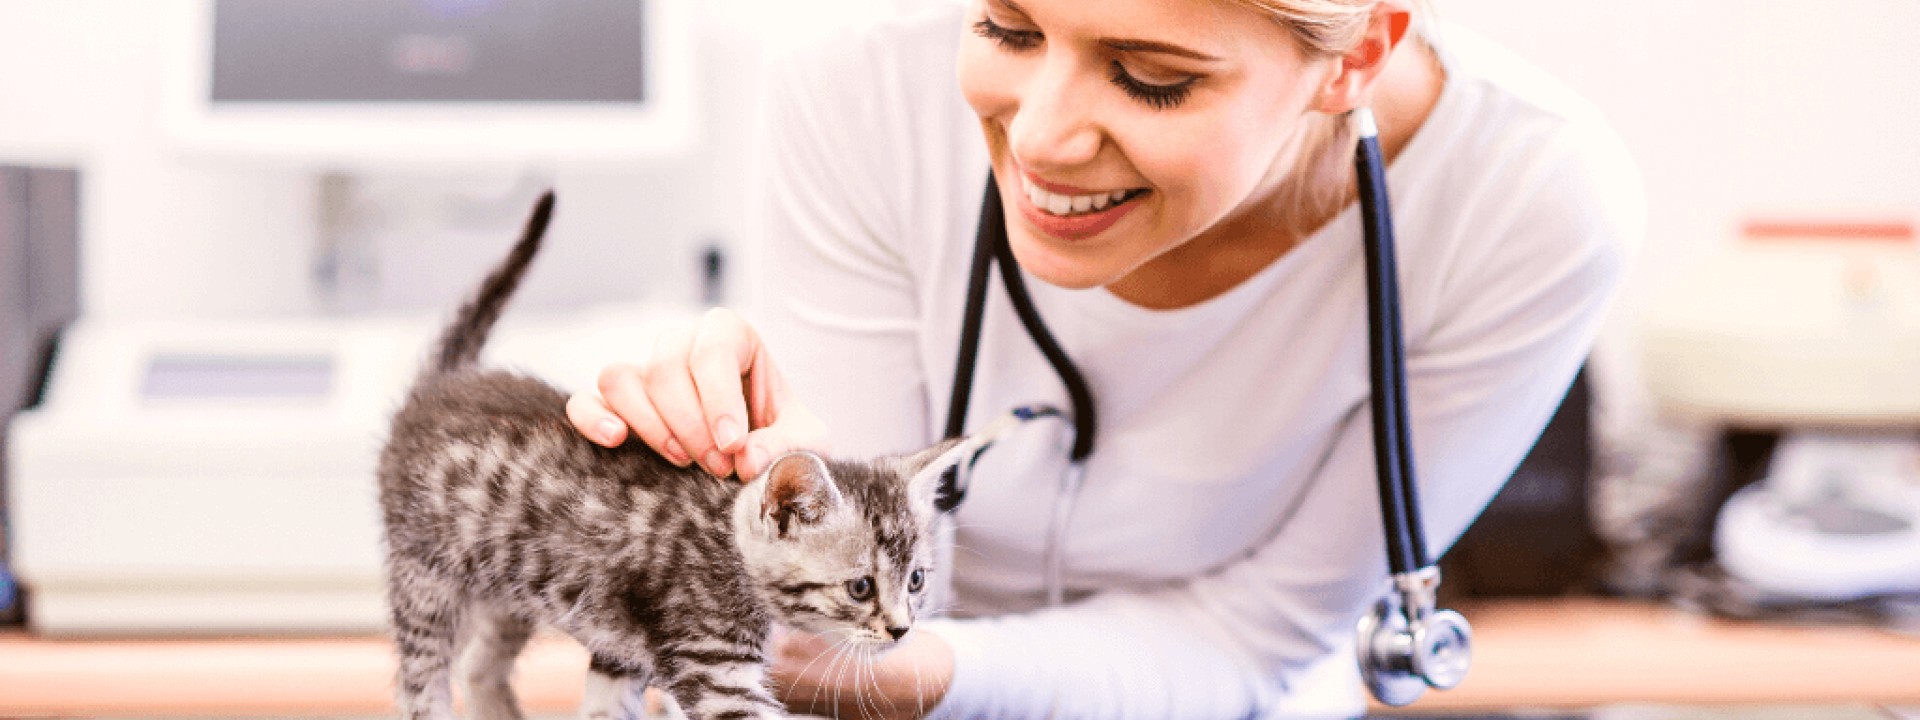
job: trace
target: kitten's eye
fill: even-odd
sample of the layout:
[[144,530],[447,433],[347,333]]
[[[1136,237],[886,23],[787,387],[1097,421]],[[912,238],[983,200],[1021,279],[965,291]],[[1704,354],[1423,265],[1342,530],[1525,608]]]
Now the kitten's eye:
[[914,569],[909,577],[908,586],[909,593],[918,593],[923,589],[924,581],[924,571],[920,569]]
[[863,602],[871,599],[874,594],[874,584],[871,577],[863,577],[846,582],[846,587],[850,596],[853,600]]

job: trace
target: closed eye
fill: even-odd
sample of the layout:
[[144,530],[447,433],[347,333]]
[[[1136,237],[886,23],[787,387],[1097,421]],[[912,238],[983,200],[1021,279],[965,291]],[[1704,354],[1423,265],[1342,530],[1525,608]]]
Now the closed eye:
[[1198,76],[1189,76],[1174,83],[1160,84],[1146,82],[1133,76],[1117,59],[1110,64],[1110,80],[1131,98],[1158,110],[1170,109],[1179,105],[1190,95],[1192,85],[1198,80]]
[[984,16],[972,26],[976,34],[982,37],[993,41],[1001,47],[1011,50],[1025,50],[1037,47],[1044,38],[1040,32],[1031,30],[1020,30],[1004,27]]

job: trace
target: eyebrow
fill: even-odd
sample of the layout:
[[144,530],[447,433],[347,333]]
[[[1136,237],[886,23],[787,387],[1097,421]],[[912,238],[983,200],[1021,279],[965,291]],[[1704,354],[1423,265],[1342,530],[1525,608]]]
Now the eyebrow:
[[[1112,49],[1124,52],[1144,52],[1168,54],[1202,61],[1217,62],[1220,58],[1176,45],[1159,41],[1132,39],[1102,39],[1099,44]],[[993,0],[994,3],[1009,11],[1025,17],[1028,13],[1014,0]]]
[[1179,46],[1161,42],[1146,40],[1126,40],[1110,39],[1100,41],[1103,45],[1116,50],[1130,52],[1145,52],[1169,54],[1192,59],[1211,62],[1221,60],[1219,58],[1202,53]]

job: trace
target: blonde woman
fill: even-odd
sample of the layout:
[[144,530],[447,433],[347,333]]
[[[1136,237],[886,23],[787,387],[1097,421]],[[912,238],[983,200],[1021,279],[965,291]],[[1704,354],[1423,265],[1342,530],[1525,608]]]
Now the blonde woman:
[[[1412,428],[1428,545],[1437,554],[1465,529],[1531,446],[1589,349],[1643,230],[1643,202],[1634,169],[1592,108],[1475,36],[1428,24],[1411,0],[977,0],[851,30],[783,68],[768,108],[757,203],[766,268],[755,325],[726,310],[662,339],[647,362],[606,368],[596,392],[573,397],[569,412],[583,433],[610,445],[634,434],[675,461],[749,478],[786,449],[812,446],[860,456],[919,447],[943,434],[979,204],[989,169],[997,179],[1009,240],[1042,315],[1091,384],[1102,424],[1063,546],[1065,604],[1048,606],[1041,557],[1064,457],[1056,432],[1025,432],[984,455],[957,520],[950,617],[920,623],[893,652],[851,659],[825,638],[779,639],[778,687],[795,710],[848,717],[1283,717],[1355,715],[1365,707],[1352,652],[1354,622],[1383,591],[1386,567],[1369,432],[1366,308],[1348,113],[1366,105],[1378,116],[1397,226]],[[969,416],[976,425],[1011,407],[1042,402],[1068,407],[1061,385],[996,289],[988,304]]]

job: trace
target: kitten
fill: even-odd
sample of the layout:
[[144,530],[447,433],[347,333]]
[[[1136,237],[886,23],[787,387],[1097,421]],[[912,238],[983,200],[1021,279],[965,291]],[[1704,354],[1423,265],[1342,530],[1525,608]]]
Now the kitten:
[[444,332],[435,355],[395,417],[378,466],[392,626],[400,656],[397,699],[404,718],[453,718],[449,683],[457,650],[467,646],[467,704],[479,718],[521,718],[508,678],[512,662],[538,623],[562,630],[584,644],[593,659],[585,715],[631,714],[638,690],[650,681],[668,692],[691,718],[775,717],[783,711],[767,687],[766,646],[771,624],[840,635],[868,649],[891,647],[914,625],[930,582],[935,488],[942,470],[981,448],[985,440],[949,441],[910,456],[855,463],[802,452],[783,456],[745,486],[674,466],[635,439],[613,450],[594,444],[575,431],[564,412],[565,394],[536,379],[476,366],[485,337],[537,250],[552,212],[553,194],[543,196],[518,243]]

